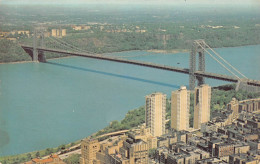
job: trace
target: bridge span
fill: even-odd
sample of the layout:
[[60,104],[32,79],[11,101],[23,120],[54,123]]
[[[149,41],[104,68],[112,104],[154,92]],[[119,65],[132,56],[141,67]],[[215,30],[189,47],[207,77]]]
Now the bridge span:
[[[164,70],[175,72],[177,72],[187,74],[191,76],[191,72],[190,69],[163,65],[156,64],[148,62],[144,62],[140,61],[123,59],[120,58],[110,57],[98,54],[93,55],[93,54],[78,52],[72,52],[64,50],[47,48],[36,48],[39,53],[39,54],[43,54],[43,52],[47,52],[64,54],[68,55],[84,57],[102,60],[111,61],[116,62],[129,64],[147,67]],[[196,70],[192,72],[194,76],[198,79],[207,78],[222,80],[230,82],[238,83],[242,82],[247,84],[248,85],[260,87],[260,81],[258,80],[245,79],[241,79],[231,76],[213,73],[206,72],[202,70]],[[31,56],[32,56],[34,48],[31,46],[21,45],[22,48]]]

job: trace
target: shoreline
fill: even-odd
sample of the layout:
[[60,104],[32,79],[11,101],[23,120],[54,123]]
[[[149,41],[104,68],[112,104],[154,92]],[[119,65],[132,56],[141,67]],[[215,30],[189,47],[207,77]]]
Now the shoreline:
[[150,49],[152,50],[147,50],[147,52],[158,53],[165,53],[161,55],[164,55],[171,54],[184,53],[191,52],[187,49],[176,49],[168,50],[164,50]]
[[[40,152],[41,156],[40,158],[42,158],[50,155],[42,155],[48,148],[45,149],[37,150],[29,152],[18,154],[12,155],[8,155],[0,156],[0,160],[7,160],[11,159],[16,158],[26,157],[27,154],[31,154],[33,156],[38,152]],[[109,126],[110,125],[105,125],[105,127],[100,129],[93,133],[83,138],[79,139],[75,141],[70,142],[65,144],[61,144],[66,146],[66,149],[70,149],[72,147],[76,145],[80,145],[82,140],[84,140],[84,139],[89,137],[94,136],[100,131],[104,130],[107,126]],[[223,90],[219,87],[234,85],[232,84],[225,84],[223,85],[219,85],[215,87],[212,87],[212,89]],[[48,149],[57,149],[59,146],[55,147],[51,147]],[[129,110],[129,111],[127,112],[132,111],[136,109],[139,109],[140,107],[138,108],[134,108]],[[60,152],[58,150],[57,152],[53,152],[53,154],[56,154]],[[126,113],[124,117],[122,120],[119,121],[119,122],[123,120],[127,115]],[[74,143],[74,145],[70,145],[73,143]],[[231,89],[233,88],[229,89],[229,90],[233,90]]]
[[[103,53],[102,55],[106,56],[107,55],[113,54],[126,52],[141,51],[145,51],[153,53],[166,53],[161,55],[172,54],[181,53],[185,52],[189,52],[189,51],[185,49],[182,49],[178,50],[180,49],[164,50],[158,50],[155,49],[151,50],[131,50],[127,51],[115,52]],[[33,61],[17,61],[13,62],[0,62],[0,66],[2,64],[16,64],[29,63],[33,63]],[[77,57],[75,56],[66,56],[64,57],[58,57],[46,59],[46,60],[50,60],[61,59],[66,58]],[[129,57],[131,57],[130,55]]]
[[4,63],[6,62],[1,62],[0,65],[3,64],[15,64],[26,63],[30,63],[34,61],[16,61],[14,62],[8,62]]
[[[14,62],[9,62],[5,63],[1,62],[0,64],[15,64],[28,63],[33,63],[33,61],[16,61]],[[61,59],[66,58],[77,57],[75,56],[65,56],[63,57],[58,57],[47,59],[45,60],[50,60]]]

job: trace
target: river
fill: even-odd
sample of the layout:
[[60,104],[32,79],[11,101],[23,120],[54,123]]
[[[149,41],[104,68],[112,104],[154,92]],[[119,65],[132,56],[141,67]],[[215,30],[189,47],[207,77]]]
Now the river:
[[[145,95],[158,91],[165,93],[169,96],[172,91],[177,89],[182,85],[188,85],[188,75],[149,68],[112,62],[79,57],[66,58],[51,60],[46,63],[30,63],[8,64],[0,64],[0,156],[11,155],[54,147],[81,139],[95,132],[109,124],[113,120],[121,120],[128,111],[145,104]],[[253,46],[222,48],[216,49],[224,58],[236,67],[243,73],[250,78],[260,80],[260,45]],[[128,56],[128,59],[146,61],[161,64],[188,68],[189,60],[189,53],[167,54],[161,54],[142,51],[131,51],[127,52],[116,53],[107,55]],[[221,66],[208,56],[206,56],[206,70],[210,72],[228,74]],[[213,86],[224,84],[227,82],[206,79],[206,82]]]

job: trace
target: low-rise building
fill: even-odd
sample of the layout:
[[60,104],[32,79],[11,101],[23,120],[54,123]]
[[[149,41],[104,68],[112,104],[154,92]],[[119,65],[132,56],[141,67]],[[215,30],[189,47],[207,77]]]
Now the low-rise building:
[[239,102],[239,112],[245,111],[248,112],[259,112],[260,110],[260,98],[256,99],[252,99],[244,100]]
[[86,25],[82,25],[78,26],[74,25],[72,26],[73,30],[79,31],[80,30],[87,30],[91,29],[91,26]]
[[249,150],[250,152],[250,147],[248,143],[243,142],[239,142],[235,144],[234,147],[234,154],[238,154],[247,153]]
[[234,154],[234,144],[229,142],[225,142],[221,143],[214,145],[216,146],[215,149],[215,156],[219,158],[221,157],[228,156]]
[[130,137],[136,140],[139,139],[143,140],[143,141],[147,142],[149,150],[150,149],[157,148],[157,137],[152,136],[152,134],[150,132],[150,128],[146,128],[145,126],[141,126],[140,129],[136,129],[129,132],[129,137]]
[[23,164],[67,164],[61,160],[58,155],[54,154],[52,155],[51,155],[47,158],[42,159],[38,158],[35,158],[28,162],[22,163]]
[[252,118],[247,120],[247,125],[252,127],[255,128],[260,128],[260,117],[254,117]]
[[30,31],[26,30],[28,31],[21,30],[17,30],[19,31],[11,31],[10,34],[15,35],[16,34],[21,35],[25,35],[29,36],[30,35]]
[[135,140],[131,138],[127,138],[126,141],[123,142],[123,147],[120,148],[120,152],[122,159],[127,159],[129,160],[129,164],[148,164],[148,144],[142,140]]
[[233,154],[235,155],[230,155],[229,158],[229,163],[232,164],[259,164],[260,160],[248,154]]
[[198,160],[197,159],[196,164],[227,164],[229,163],[218,158],[213,157],[211,158],[204,159]]

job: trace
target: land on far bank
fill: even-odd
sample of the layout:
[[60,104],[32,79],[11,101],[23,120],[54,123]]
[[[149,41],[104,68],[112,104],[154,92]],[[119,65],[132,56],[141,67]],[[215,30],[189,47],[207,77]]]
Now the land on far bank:
[[[242,9],[229,11],[231,14],[222,9],[218,9],[222,17],[215,17],[216,12],[212,15],[202,13],[208,11],[194,11],[194,15],[196,22],[190,21],[190,12],[184,11],[173,18],[177,20],[172,23],[172,17],[162,17],[165,15],[176,12],[172,9],[166,9],[158,13],[160,18],[153,17],[157,9],[147,9],[146,14],[142,17],[136,13],[140,12],[137,8],[135,12],[125,11],[128,13],[118,22],[114,22],[114,18],[121,18],[122,14],[118,10],[117,17],[112,16],[107,13],[100,10],[100,20],[95,20],[96,24],[87,23],[81,20],[88,19],[92,19],[95,17],[88,17],[88,11],[80,11],[76,8],[72,12],[82,21],[75,22],[74,16],[70,15],[71,11],[64,15],[68,18],[66,23],[50,23],[46,26],[48,34],[44,39],[44,45],[49,48],[61,49],[70,51],[81,50],[95,54],[101,54],[139,50],[164,54],[190,52],[194,40],[203,39],[211,48],[234,47],[260,44],[260,17],[252,10],[246,10]],[[13,19],[8,23],[0,23],[0,63],[16,62],[21,61],[31,61],[30,56],[21,48],[20,44],[33,45],[33,36],[35,24],[31,16],[38,13],[28,13],[28,15],[23,17],[23,22],[17,23],[21,20],[15,17],[21,13],[17,13],[15,9],[13,13],[2,15],[7,21],[10,16]],[[47,18],[38,17],[35,21],[43,24],[51,20],[56,21],[61,20],[55,16],[65,13],[63,9],[61,12],[58,7],[55,12]],[[52,31],[60,28],[66,31],[66,35],[59,37],[50,35]],[[46,53],[46,59],[63,57],[67,55],[50,53]],[[28,35],[15,33],[15,35],[10,33],[20,30],[26,30],[30,33]],[[9,33],[11,34],[1,38],[2,33]],[[42,7],[46,12],[50,9]],[[7,10],[0,6],[0,10]],[[113,9],[107,8],[108,11]]]
[[187,49],[176,49],[164,50],[150,49],[152,50],[147,50],[147,52],[159,53],[164,54],[171,54],[182,53],[186,53],[191,51]]

